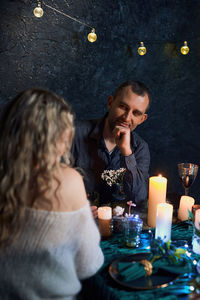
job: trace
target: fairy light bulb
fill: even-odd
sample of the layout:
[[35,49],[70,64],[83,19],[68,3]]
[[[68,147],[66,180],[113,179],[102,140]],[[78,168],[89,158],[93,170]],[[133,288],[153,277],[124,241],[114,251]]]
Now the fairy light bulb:
[[38,6],[34,9],[33,14],[34,12],[35,17],[39,18],[42,17],[44,12],[43,11],[43,10],[41,6],[41,2],[39,0],[38,2]]
[[96,29],[92,28],[91,33],[88,34],[88,41],[92,43],[96,41],[97,40],[97,36],[95,32],[95,30]]
[[180,50],[183,55],[187,55],[189,52],[189,48],[187,44],[187,41],[184,41],[184,46],[181,47],[181,50]]
[[145,55],[147,50],[146,51],[146,47],[145,47],[143,42],[140,42],[140,47],[138,49],[138,54],[142,56]]

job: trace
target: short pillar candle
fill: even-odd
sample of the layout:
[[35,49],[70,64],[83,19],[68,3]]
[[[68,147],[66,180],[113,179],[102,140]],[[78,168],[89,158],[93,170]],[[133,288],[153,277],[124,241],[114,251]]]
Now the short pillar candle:
[[157,205],[157,209],[156,224],[155,238],[157,238],[159,237],[165,242],[169,241],[171,238],[171,231],[172,221],[173,207],[171,204],[165,203],[161,203]]
[[105,206],[103,207],[99,207],[98,210],[98,219],[108,220],[112,218],[112,211],[111,207],[107,207]]
[[148,216],[147,220],[148,226],[153,227],[157,226],[156,225],[156,221],[157,205],[160,203],[165,203],[166,201],[167,181],[168,180],[164,177],[160,176],[156,176],[150,177],[149,182],[149,192],[148,211]]
[[188,214],[188,210],[192,211],[192,205],[193,207],[195,200],[194,202],[194,198],[187,196],[182,196],[180,200],[179,208],[178,213],[178,219],[182,221],[184,221],[188,220],[189,215]]
[[98,210],[98,220],[99,230],[101,234],[102,237],[109,237],[112,233],[111,229],[112,211],[111,207],[107,207],[105,206],[103,207],[99,207]]

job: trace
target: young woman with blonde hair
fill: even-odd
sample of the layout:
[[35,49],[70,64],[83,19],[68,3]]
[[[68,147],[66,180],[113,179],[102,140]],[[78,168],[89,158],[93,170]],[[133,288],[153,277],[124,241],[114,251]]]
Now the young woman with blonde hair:
[[[73,121],[73,116],[68,105],[63,99],[48,91],[40,89],[31,89],[21,93],[8,105],[0,126],[0,270],[0,294],[2,299],[73,299],[81,288],[80,280],[95,274],[103,262],[103,255],[99,245],[100,236],[93,219],[82,179],[78,172],[70,167],[70,150],[74,132]],[[65,159],[65,164],[61,162],[61,156]]]

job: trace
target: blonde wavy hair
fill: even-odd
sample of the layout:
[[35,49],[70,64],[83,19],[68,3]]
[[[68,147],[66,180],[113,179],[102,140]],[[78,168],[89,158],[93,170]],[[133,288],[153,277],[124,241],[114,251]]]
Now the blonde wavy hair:
[[[30,89],[23,92],[10,102],[4,114],[5,118],[1,120],[0,129],[0,247],[6,246],[11,241],[15,238],[20,230],[22,221],[26,207],[32,207],[37,199],[42,197],[46,202],[50,201],[45,196],[45,194],[51,186],[53,179],[56,179],[54,170],[60,166],[60,159],[56,145],[59,141],[63,133],[68,129],[69,137],[64,158],[66,164],[70,165],[70,151],[74,133],[73,119],[73,115],[68,104],[61,98],[49,91],[40,89]],[[52,157],[56,157],[56,159],[52,161]],[[57,180],[59,186],[59,181]]]

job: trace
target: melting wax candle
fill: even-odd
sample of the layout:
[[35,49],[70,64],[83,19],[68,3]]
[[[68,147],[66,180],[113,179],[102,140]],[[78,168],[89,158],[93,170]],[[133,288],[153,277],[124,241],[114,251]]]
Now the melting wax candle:
[[167,181],[168,180],[164,177],[162,177],[161,175],[159,176],[150,177],[149,182],[149,192],[148,211],[148,216],[147,220],[148,226],[153,227],[157,226],[156,225],[156,221],[157,205],[160,203],[165,203],[166,201]]

